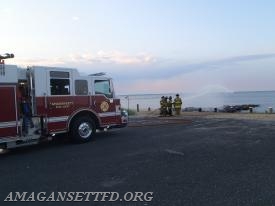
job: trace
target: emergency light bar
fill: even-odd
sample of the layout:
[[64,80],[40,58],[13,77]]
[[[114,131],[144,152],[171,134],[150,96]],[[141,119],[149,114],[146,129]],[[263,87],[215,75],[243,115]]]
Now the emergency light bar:
[[88,76],[103,76],[107,74],[104,72],[100,72],[98,73],[91,74]]
[[5,53],[4,55],[0,55],[0,60],[11,58],[14,58],[14,54],[10,53]]

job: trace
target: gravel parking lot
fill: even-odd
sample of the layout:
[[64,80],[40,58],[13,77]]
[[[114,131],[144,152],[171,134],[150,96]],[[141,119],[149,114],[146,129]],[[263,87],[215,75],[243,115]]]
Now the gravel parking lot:
[[[95,140],[86,144],[72,144],[63,138],[47,144],[14,150],[0,156],[0,191],[0,205],[148,205],[179,206],[196,205],[200,206],[205,205],[213,206],[217,205],[230,206],[275,205],[275,139],[274,135],[275,127],[275,121],[240,120],[228,118],[209,119],[196,117],[177,120],[157,119],[152,125],[153,119],[132,118],[128,128],[98,134]],[[122,198],[112,202],[107,201],[55,202],[3,202],[10,193],[21,192],[27,192],[29,196],[33,191],[36,196],[39,192],[44,192],[49,195],[53,192],[81,192],[117,192],[121,198],[128,192],[143,192],[141,193],[152,192],[153,199],[149,201],[142,200],[134,201],[126,201]]]

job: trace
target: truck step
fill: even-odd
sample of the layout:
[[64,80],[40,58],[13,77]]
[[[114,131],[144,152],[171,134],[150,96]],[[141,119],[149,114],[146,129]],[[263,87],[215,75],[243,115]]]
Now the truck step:
[[38,144],[40,141],[40,135],[36,135],[35,134],[31,135],[20,137],[19,136],[15,137],[9,137],[1,138],[0,141],[0,147],[9,148],[14,148],[24,146]]

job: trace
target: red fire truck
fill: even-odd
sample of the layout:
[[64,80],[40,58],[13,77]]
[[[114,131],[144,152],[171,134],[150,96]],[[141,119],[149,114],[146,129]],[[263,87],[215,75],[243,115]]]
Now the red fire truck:
[[21,68],[15,65],[5,65],[4,59],[13,58],[13,54],[0,55],[0,148],[4,149],[36,144],[43,140],[52,139],[53,136],[60,133],[68,133],[68,137],[72,138],[75,142],[86,142],[93,138],[96,131],[123,127],[127,125],[128,115],[126,111],[121,110],[120,100],[116,98],[112,81],[112,79],[103,73],[98,73],[85,76],[81,76],[76,69],[70,68],[35,66],[25,68]]

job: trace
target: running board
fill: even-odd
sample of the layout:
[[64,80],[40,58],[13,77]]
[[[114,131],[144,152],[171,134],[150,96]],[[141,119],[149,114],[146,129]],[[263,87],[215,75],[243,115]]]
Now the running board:
[[20,147],[25,146],[34,145],[39,143],[40,142],[39,139],[32,139],[22,140],[20,139],[15,141],[9,142],[7,142],[6,145],[7,149]]
[[25,137],[12,137],[0,138],[0,148],[7,149],[19,147],[31,145],[38,144],[40,142],[41,136],[39,135],[29,135]]

